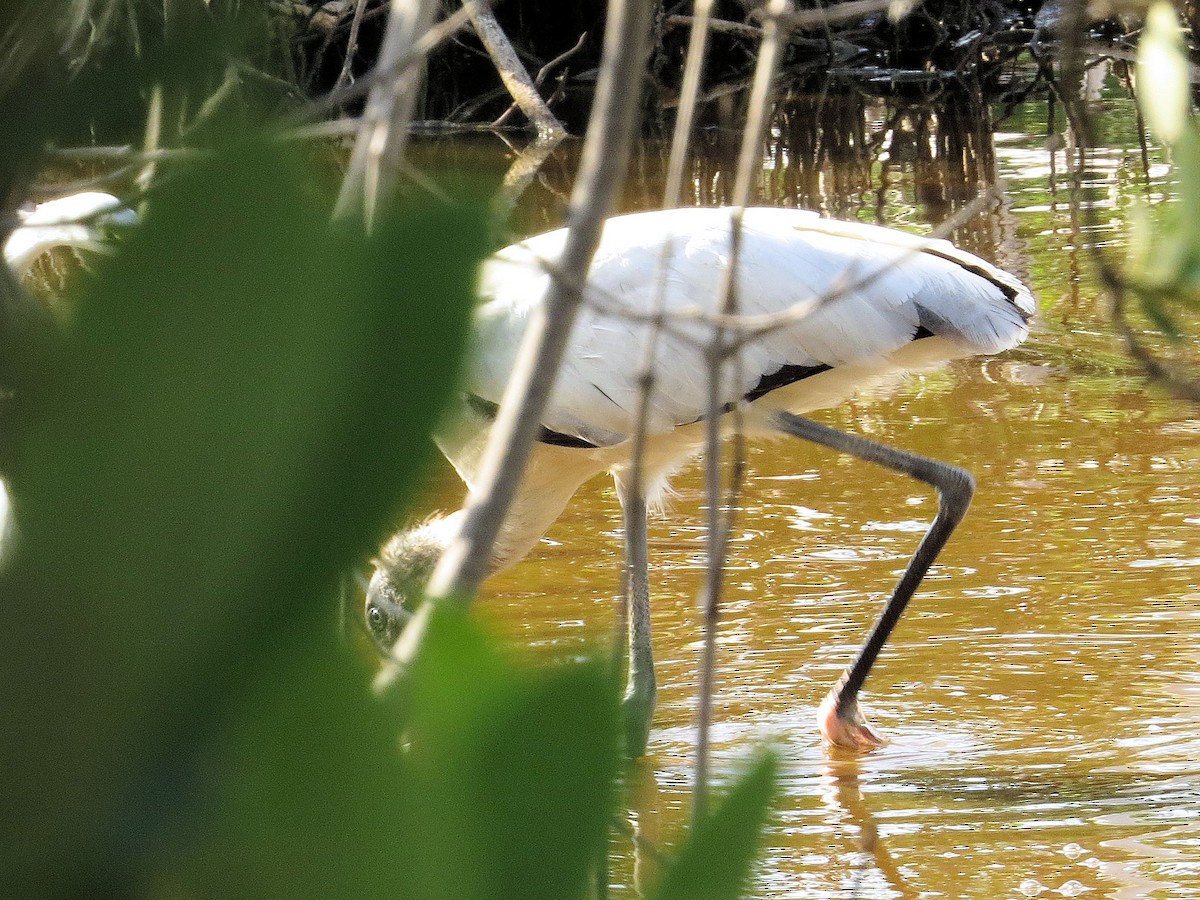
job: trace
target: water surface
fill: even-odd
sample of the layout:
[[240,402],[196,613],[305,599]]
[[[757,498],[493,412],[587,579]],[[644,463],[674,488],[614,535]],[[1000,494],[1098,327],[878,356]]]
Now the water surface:
[[[784,774],[754,891],[761,897],[1200,897],[1200,411],[1151,389],[1112,337],[1072,226],[1065,152],[1048,152],[1046,101],[1027,101],[997,124],[1003,110],[954,101],[942,108],[910,108],[852,96],[780,102],[760,184],[766,201],[923,232],[961,206],[981,183],[1005,179],[1004,202],[954,235],[957,241],[1029,280],[1044,309],[1029,343],[1003,357],[964,361],[818,415],[824,421],[963,465],[980,481],[974,507],[914,602],[867,686],[866,706],[891,743],[865,758],[840,758],[822,747],[814,727],[815,707],[849,660],[935,511],[935,501],[923,486],[792,440],[752,447],[721,629],[715,739],[717,779],[727,783],[757,744],[773,744],[784,757]],[[613,896],[630,898],[653,867],[653,848],[672,845],[688,817],[701,629],[695,603],[705,561],[701,474],[694,465],[677,478],[669,510],[651,524],[653,611],[661,699],[647,757],[635,776],[629,817],[638,839],[617,838]],[[583,489],[545,541],[524,563],[490,581],[479,610],[513,641],[548,659],[577,653],[609,638],[620,559],[619,511],[610,485],[599,479]],[[1083,185],[1099,211],[1084,233],[1119,250],[1130,204],[1140,195],[1170,193],[1170,166],[1152,146],[1144,158],[1132,107],[1111,77],[1100,119],[1103,146],[1092,153]],[[570,148],[551,161],[517,208],[513,228],[527,232],[558,224],[573,165]],[[692,163],[692,203],[720,203],[732,179],[727,148],[737,135],[711,121]],[[639,148],[626,209],[654,207],[664,150],[651,143]],[[506,165],[507,147],[475,143],[468,152]]]

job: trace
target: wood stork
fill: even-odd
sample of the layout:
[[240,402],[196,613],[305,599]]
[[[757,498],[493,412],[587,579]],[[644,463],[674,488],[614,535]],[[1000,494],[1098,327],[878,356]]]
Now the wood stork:
[[[962,470],[849,435],[793,415],[837,405],[857,390],[900,372],[926,369],[954,358],[1004,351],[1024,340],[1035,303],[1027,288],[1011,275],[943,240],[932,241],[881,227],[822,219],[810,211],[752,207],[744,211],[736,289],[742,315],[771,315],[840,290],[841,295],[742,346],[735,365],[726,365],[720,395],[725,408],[746,400],[744,426],[748,434],[786,434],[821,443],[922,479],[939,489],[939,514],[857,659],[820,708],[819,727],[831,743],[862,749],[880,743],[859,711],[856,694],[905,605],[970,501],[974,482]],[[541,434],[490,561],[493,572],[521,560],[545,533],[583,482],[604,471],[611,472],[624,513],[628,559],[646,560],[646,507],[674,472],[703,449],[708,374],[702,347],[712,334],[712,319],[695,314],[718,308],[718,286],[730,256],[731,212],[715,208],[662,210],[614,217],[607,222],[585,286],[585,299],[542,422]],[[473,348],[461,406],[436,441],[470,487],[530,313],[543,297],[567,233],[558,229],[497,251],[482,267]],[[457,528],[459,511],[397,534],[381,551],[366,595],[366,619],[380,646],[390,649],[444,547]],[[647,572],[632,571],[629,604],[629,675],[625,703],[632,752],[643,751],[655,700]],[[641,360],[657,302],[672,323],[658,338],[653,360],[657,387],[651,396],[643,465],[646,496],[634,496],[630,488],[630,450],[639,402]]]
[[[116,197],[104,192],[89,191],[67,195],[16,211],[16,226],[4,241],[3,250],[5,264],[20,280],[28,275],[39,257],[56,249],[65,247],[96,252],[105,250],[104,239],[107,229],[127,227],[136,223],[137,216]],[[6,486],[0,479],[0,555],[11,540],[12,522]],[[37,305],[31,298],[28,303]]]
[[18,277],[24,277],[41,255],[61,247],[95,251],[102,251],[104,231],[109,226],[124,227],[136,223],[136,214],[124,206],[118,198],[108,193],[88,191],[49,200],[30,209],[17,211],[17,226],[4,243],[4,260]]

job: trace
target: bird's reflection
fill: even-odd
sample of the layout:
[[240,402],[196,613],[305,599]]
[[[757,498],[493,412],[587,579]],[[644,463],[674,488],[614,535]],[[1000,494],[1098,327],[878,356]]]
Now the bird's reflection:
[[626,774],[625,784],[630,842],[632,846],[633,874],[634,895],[643,898],[660,879],[662,874],[662,817],[663,803],[655,770],[644,757],[631,764]]
[[919,892],[906,882],[900,868],[889,852],[862,790],[862,777],[861,756],[829,747],[826,762],[819,768],[820,796],[832,822],[851,826],[857,833],[862,863],[853,871],[851,896],[862,896],[865,882],[874,871],[899,898],[917,897]]

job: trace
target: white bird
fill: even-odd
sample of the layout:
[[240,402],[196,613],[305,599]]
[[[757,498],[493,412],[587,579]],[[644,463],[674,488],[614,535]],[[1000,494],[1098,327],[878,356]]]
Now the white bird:
[[[830,742],[863,749],[880,743],[857,707],[857,692],[905,605],[970,501],[974,482],[962,470],[848,435],[793,415],[837,405],[856,391],[899,372],[927,369],[954,358],[1005,351],[1025,339],[1035,302],[1019,279],[942,240],[928,240],[882,227],[820,219],[814,212],[753,207],[744,211],[736,286],[740,314],[749,317],[795,312],[786,325],[742,345],[735,365],[726,365],[720,395],[725,409],[746,400],[744,426],[748,434],[790,434],[877,462],[934,484],[941,499],[939,514],[857,660],[822,706],[820,728]],[[721,276],[730,259],[731,213],[728,209],[675,209],[619,216],[608,220],[586,282],[584,303],[573,331],[523,481],[492,553],[492,572],[520,561],[548,530],[580,485],[600,472],[611,472],[624,513],[627,559],[646,560],[646,507],[672,474],[703,449],[709,366],[702,349],[712,336],[712,320],[699,314],[719,309]],[[566,238],[565,229],[533,237],[496,252],[482,267],[473,342],[461,407],[436,437],[445,455],[470,487],[527,322],[543,297]],[[463,513],[457,511],[398,534],[382,549],[366,595],[366,623],[381,646],[389,650]],[[647,572],[632,566],[629,595],[629,680],[625,702],[631,752],[644,750],[655,699]],[[630,491],[630,452],[641,390],[638,377],[650,328],[648,317],[661,301],[670,323],[657,340],[643,467],[644,497]],[[663,246],[670,240],[665,273]]]
[[[65,196],[17,210],[17,225],[3,243],[4,262],[19,279],[26,277],[39,257],[58,248],[69,248],[99,252],[105,249],[104,239],[106,231],[112,227],[127,227],[136,223],[137,216],[116,197],[108,193],[89,191]],[[0,479],[0,553],[11,544],[13,525],[5,482]]]
[[39,256],[61,246],[100,252],[103,248],[103,230],[109,226],[128,226],[136,223],[136,214],[111,194],[90,191],[73,194],[47,201],[28,210],[17,210],[17,226],[4,243],[4,260],[18,277],[25,277]]

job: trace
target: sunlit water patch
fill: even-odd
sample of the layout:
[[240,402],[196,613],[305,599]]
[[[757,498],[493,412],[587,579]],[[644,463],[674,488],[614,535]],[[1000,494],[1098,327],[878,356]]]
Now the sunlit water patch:
[[[822,420],[965,466],[980,482],[971,512],[916,598],[868,684],[864,704],[889,745],[864,758],[843,758],[821,747],[814,724],[816,706],[847,664],[937,507],[922,486],[792,441],[751,447],[720,631],[713,742],[717,781],[732,779],[756,745],[774,746],[785,768],[756,883],[757,896],[811,898],[1200,897],[1200,431],[1195,410],[1151,390],[1113,340],[1071,221],[1065,152],[1047,152],[1045,102],[1021,106],[995,141],[994,172],[1006,180],[1008,200],[956,238],[1032,282],[1044,311],[1028,344],[1000,359],[963,361],[820,415]],[[632,775],[629,834],[615,838],[614,896],[631,897],[654,876],[654,847],[671,847],[688,819],[701,625],[697,604],[704,568],[704,499],[700,472],[682,472],[666,515],[651,525],[653,597],[659,703],[648,756]],[[609,645],[620,566],[619,512],[611,487],[600,479],[582,489],[539,552],[489,583],[481,614],[536,656],[555,658]],[[1117,248],[1126,240],[1124,212],[1134,194],[1169,193],[1172,171],[1153,147],[1146,173],[1128,101],[1115,97],[1085,179],[1106,217],[1091,235]],[[919,201],[913,170],[892,166],[887,187],[820,201],[826,209],[923,231],[933,223],[935,206]],[[773,188],[792,184],[775,168]],[[805,155],[775,155],[786,166]]]

